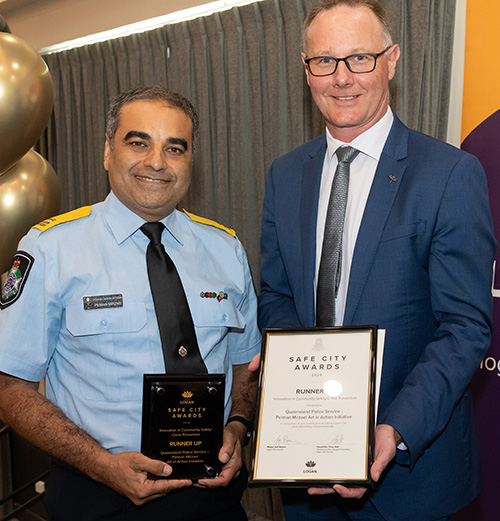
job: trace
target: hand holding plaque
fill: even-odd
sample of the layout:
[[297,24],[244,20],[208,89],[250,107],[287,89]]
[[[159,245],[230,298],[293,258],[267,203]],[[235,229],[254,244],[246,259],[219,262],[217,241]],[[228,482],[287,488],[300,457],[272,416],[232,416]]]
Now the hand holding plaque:
[[141,452],[150,458],[164,461],[172,467],[172,474],[166,479],[189,479],[194,480],[217,477],[221,465],[218,459],[218,454],[221,447],[224,417],[224,388],[225,374],[189,375],[161,375],[144,375],[142,437]]

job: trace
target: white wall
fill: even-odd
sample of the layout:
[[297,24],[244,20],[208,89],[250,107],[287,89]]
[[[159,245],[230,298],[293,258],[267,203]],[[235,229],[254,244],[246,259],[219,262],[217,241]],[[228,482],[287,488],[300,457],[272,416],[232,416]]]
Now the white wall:
[[208,3],[212,0],[145,0],[141,1],[133,0],[0,0],[0,13],[8,23],[12,33],[23,39],[36,49],[111,29],[136,22],[168,14],[179,10]]
[[464,73],[465,41],[466,11],[466,0],[457,0],[456,10],[455,31],[451,85],[450,96],[447,142],[460,148],[461,140],[462,107],[463,97]]

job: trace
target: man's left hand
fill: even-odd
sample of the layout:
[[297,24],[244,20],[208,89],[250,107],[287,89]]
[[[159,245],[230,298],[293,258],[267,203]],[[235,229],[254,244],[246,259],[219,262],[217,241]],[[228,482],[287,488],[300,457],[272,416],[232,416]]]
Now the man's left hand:
[[252,372],[256,371],[259,369],[260,365],[260,360],[261,356],[259,352],[257,355],[255,355],[251,361],[248,366],[248,370]]
[[[378,482],[382,473],[393,458],[395,457],[397,445],[402,441],[400,434],[389,425],[381,424],[376,427],[375,438],[375,459],[372,465],[370,472],[373,481]],[[333,488],[309,488],[308,493],[312,495],[321,495],[337,493],[342,497],[352,499],[360,499],[365,493],[367,489],[362,487],[347,487],[340,485],[334,485]]]
[[244,425],[238,422],[231,422],[224,428],[223,437],[223,445],[219,453],[219,461],[223,464],[223,468],[217,478],[199,480],[196,486],[204,488],[215,488],[228,485],[233,478],[239,475],[242,465],[242,454],[243,438],[246,433],[246,429]]

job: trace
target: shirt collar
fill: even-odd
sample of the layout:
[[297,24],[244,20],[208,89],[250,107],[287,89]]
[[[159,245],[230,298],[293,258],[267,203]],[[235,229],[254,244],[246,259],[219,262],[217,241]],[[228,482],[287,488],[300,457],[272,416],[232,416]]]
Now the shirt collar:
[[[116,240],[119,245],[134,234],[145,222],[145,220],[129,209],[119,200],[115,194],[111,191],[103,203],[104,213],[104,218]],[[172,237],[182,245],[183,243],[181,239],[182,235],[181,223],[179,221],[179,212],[175,210],[170,215],[161,220]]]
[[351,143],[347,143],[337,140],[331,135],[328,129],[326,129],[328,157],[331,159],[338,148],[342,146],[350,145],[376,160],[379,160],[386,141],[393,123],[394,116],[392,111],[389,106],[386,114],[374,125],[357,137]]
[[175,210],[165,218],[161,220],[164,223],[167,230],[170,234],[179,244],[183,245],[182,236],[183,238],[182,222],[182,218],[183,214],[177,210]]

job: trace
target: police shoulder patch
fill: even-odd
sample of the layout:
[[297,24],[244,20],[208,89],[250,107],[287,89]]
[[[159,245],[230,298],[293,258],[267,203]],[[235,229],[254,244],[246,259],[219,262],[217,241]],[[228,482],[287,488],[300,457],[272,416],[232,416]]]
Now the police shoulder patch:
[[29,273],[34,262],[34,258],[26,252],[19,250],[14,256],[13,264],[8,273],[0,298],[0,309],[4,309],[15,302],[20,296]]
[[212,220],[201,217],[190,213],[184,209],[184,213],[192,220],[196,222],[210,226],[215,227],[224,231],[233,237],[236,237],[236,233],[234,230],[224,226]]
[[43,232],[51,228],[60,224],[76,220],[86,216],[90,215],[93,206],[85,206],[75,210],[53,217],[45,220],[34,226],[33,227]]

